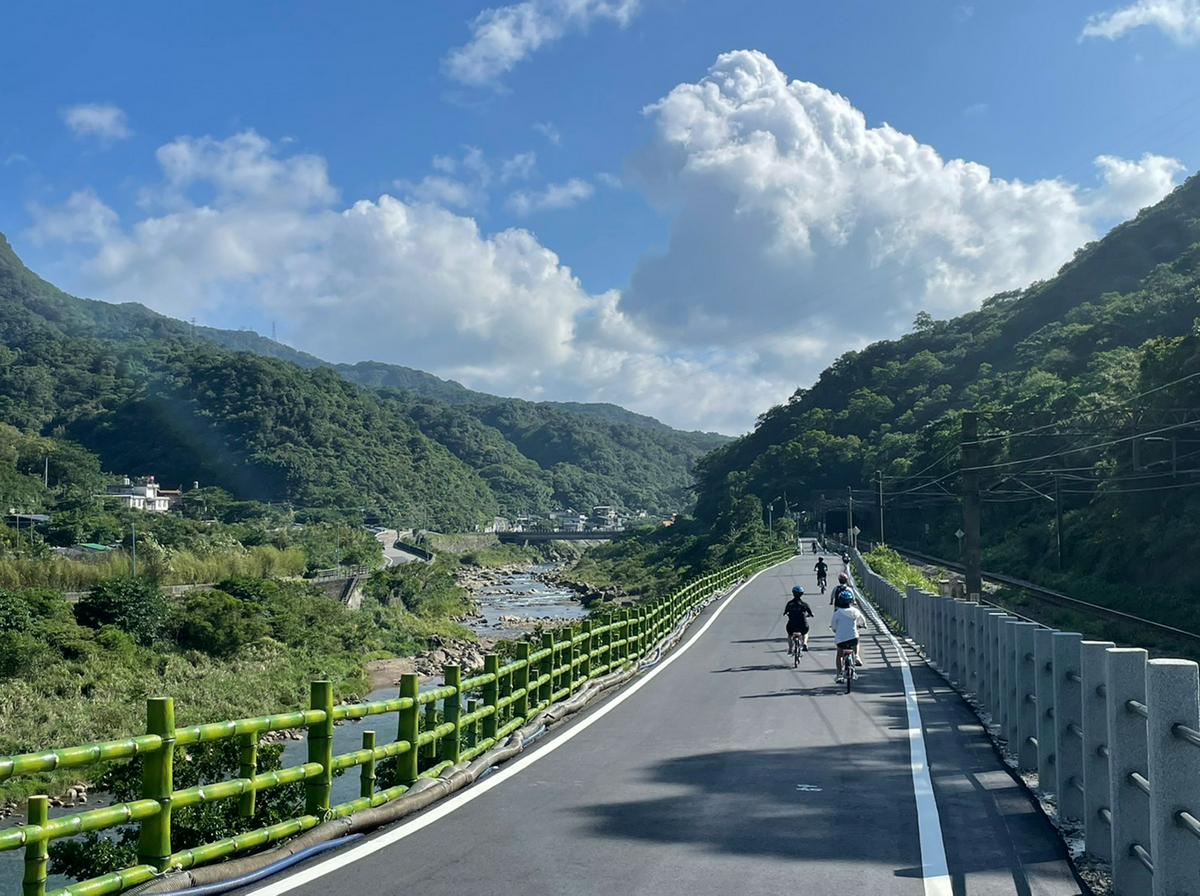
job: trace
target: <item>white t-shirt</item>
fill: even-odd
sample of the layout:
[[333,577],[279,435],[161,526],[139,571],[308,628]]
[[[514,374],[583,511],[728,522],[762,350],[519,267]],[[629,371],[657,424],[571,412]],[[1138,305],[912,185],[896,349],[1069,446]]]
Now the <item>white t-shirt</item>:
[[852,607],[836,609],[832,617],[830,626],[834,633],[836,643],[842,643],[859,637],[859,627],[866,622],[865,616],[856,607]]

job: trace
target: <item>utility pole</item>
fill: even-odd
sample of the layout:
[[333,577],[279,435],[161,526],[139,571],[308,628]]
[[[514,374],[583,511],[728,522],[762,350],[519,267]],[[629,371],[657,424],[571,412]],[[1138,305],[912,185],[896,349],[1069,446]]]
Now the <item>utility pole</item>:
[[132,576],[136,578],[137,574],[136,532],[136,524],[131,521],[131,546],[132,568]]
[[44,488],[48,488],[48,455],[46,455],[44,461]]
[[965,584],[968,599],[978,601],[982,590],[981,553],[981,508],[978,473],[974,468],[979,467],[978,418],[976,412],[968,411],[962,414],[960,450],[960,469],[962,488],[964,566],[965,570]]
[[879,540],[880,544],[886,543],[885,538],[884,515],[883,484],[882,472],[877,470],[875,474],[878,484],[878,508]]
[[1061,475],[1055,474],[1054,479],[1055,493],[1055,507],[1056,523],[1055,527],[1056,539],[1057,567],[1060,571],[1063,569],[1063,536],[1062,532],[1063,522],[1062,516],[1061,481]]
[[846,536],[847,544],[853,547],[855,542],[853,530],[854,525],[853,520],[853,495],[852,486],[847,486],[848,503],[847,508],[847,531]]

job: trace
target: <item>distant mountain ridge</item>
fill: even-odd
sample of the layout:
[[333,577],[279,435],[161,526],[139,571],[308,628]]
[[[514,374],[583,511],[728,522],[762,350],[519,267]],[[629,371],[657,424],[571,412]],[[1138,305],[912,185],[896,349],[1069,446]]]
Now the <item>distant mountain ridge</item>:
[[[651,418],[608,404],[533,402],[487,395],[418,370],[377,362],[334,364],[248,331],[193,326],[134,303],[114,304],[70,296],[30,272],[0,234],[0,351],[19,361],[0,374],[0,413],[26,431],[59,434],[82,442],[113,472],[170,471],[183,481],[202,479],[246,496],[375,506],[381,514],[417,513],[461,526],[499,512],[515,514],[607,503],[664,514],[691,506],[691,467],[699,457],[728,439],[715,434],[679,432]],[[459,484],[462,493],[429,491],[434,470],[445,482]],[[361,420],[374,420],[371,431],[362,429]],[[323,455],[311,451],[326,442]]]

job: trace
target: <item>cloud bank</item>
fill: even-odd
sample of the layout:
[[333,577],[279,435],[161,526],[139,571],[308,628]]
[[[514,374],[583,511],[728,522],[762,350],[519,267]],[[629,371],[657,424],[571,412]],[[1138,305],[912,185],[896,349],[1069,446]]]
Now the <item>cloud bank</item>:
[[[94,192],[83,190],[56,206],[32,206],[31,239],[71,246],[84,258],[81,290],[116,300],[136,300],[178,317],[236,321],[247,313],[283,322],[287,342],[332,360],[376,359],[422,368],[487,391],[524,397],[616,402],[679,426],[735,432],[749,428],[756,414],[805,385],[841,352],[905,330],[919,309],[943,316],[976,307],[986,296],[1051,274],[1082,244],[1171,189],[1183,168],[1174,160],[1150,154],[1134,160],[1100,156],[1094,184],[1084,187],[1058,179],[1026,182],[995,177],[983,164],[942,158],[933,148],[885,124],[871,127],[849,100],[814,84],[790,80],[761,52],[723,54],[704,78],[678,86],[644,111],[652,126],[650,140],[633,162],[631,182],[672,217],[670,238],[663,252],[642,258],[624,292],[590,293],[558,255],[522,227],[485,232],[449,185],[440,193],[432,177],[477,189],[524,177],[533,167],[531,155],[490,163],[477,149],[433,159],[431,176],[395,195],[345,199],[332,182],[323,157],[294,151],[250,130],[227,137],[182,137],[158,149],[159,179],[143,188],[137,212],[123,218]],[[519,212],[571,203],[587,190],[571,183],[520,191]]]

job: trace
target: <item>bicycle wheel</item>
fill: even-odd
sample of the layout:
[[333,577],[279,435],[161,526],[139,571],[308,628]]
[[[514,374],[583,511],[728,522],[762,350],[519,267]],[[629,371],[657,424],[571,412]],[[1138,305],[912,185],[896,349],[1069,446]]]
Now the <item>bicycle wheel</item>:
[[793,648],[792,652],[794,661],[793,666],[794,668],[798,667],[801,656],[801,641],[798,639],[793,639]]
[[844,658],[844,674],[846,691],[847,695],[851,692],[854,675],[854,662],[852,653],[847,653]]

